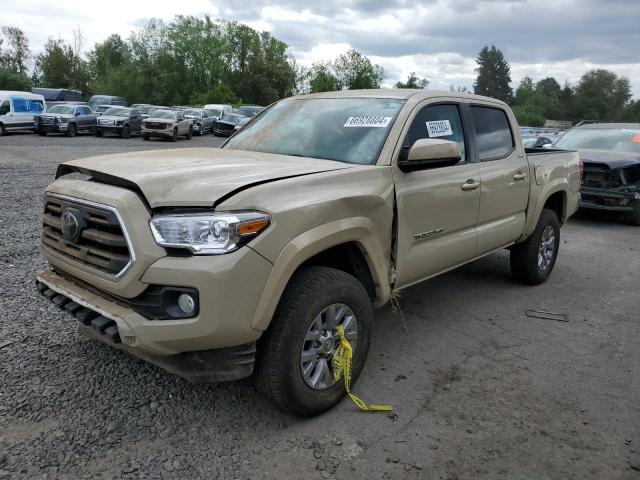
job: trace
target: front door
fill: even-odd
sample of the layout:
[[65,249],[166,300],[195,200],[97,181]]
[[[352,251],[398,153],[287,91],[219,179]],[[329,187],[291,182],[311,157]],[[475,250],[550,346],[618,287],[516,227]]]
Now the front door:
[[438,138],[455,141],[459,144],[462,155],[459,163],[453,166],[404,173],[395,166],[393,170],[396,193],[398,223],[397,228],[396,251],[400,253],[395,257],[398,287],[404,287],[454,267],[474,257],[476,253],[476,225],[480,202],[480,176],[478,163],[472,161],[468,132],[464,130],[460,108],[456,102],[424,105],[418,108],[405,137],[400,155],[405,155],[416,140],[423,138]]

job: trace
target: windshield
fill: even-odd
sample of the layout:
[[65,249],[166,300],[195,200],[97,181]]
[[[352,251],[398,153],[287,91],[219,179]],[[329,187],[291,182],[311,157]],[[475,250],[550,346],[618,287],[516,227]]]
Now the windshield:
[[176,119],[176,113],[172,111],[164,110],[157,110],[153,112],[153,118],[169,119],[174,120]]
[[106,105],[98,105],[95,110],[97,112],[104,112],[110,108],[111,108],[110,106]]
[[636,128],[576,128],[570,130],[556,142],[556,147],[562,149],[588,149],[611,150],[625,152],[633,152],[640,153],[640,125]]
[[220,118],[221,117],[223,113],[222,110],[212,109],[207,109],[208,112],[210,116],[216,117]]
[[202,115],[201,110],[193,109],[186,109],[182,111],[185,115],[189,115],[199,117]]
[[124,117],[129,117],[131,111],[127,108],[118,108],[114,107],[107,109],[104,113],[104,115],[109,116],[109,115],[113,116]]
[[241,130],[225,144],[225,148],[298,156],[318,158],[358,164],[374,164],[403,101],[394,99],[362,98],[339,98],[329,99],[313,98],[284,100],[276,104]]
[[75,110],[75,106],[71,105],[54,105],[48,109],[48,113],[72,114],[73,114]]
[[244,116],[231,114],[224,114],[220,119],[220,121],[222,121],[234,124],[238,124],[243,117],[244,119]]

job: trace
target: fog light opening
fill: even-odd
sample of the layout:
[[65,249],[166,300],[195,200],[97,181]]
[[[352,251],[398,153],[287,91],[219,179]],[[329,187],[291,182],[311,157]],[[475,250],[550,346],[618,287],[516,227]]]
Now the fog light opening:
[[191,295],[182,292],[178,298],[178,306],[184,314],[192,314],[195,310],[196,305],[195,300]]

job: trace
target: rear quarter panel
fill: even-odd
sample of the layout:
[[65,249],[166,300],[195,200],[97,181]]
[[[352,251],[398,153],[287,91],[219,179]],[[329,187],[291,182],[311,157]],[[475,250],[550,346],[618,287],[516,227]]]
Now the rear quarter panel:
[[520,240],[524,240],[533,233],[545,203],[552,195],[558,192],[563,192],[565,198],[564,211],[564,217],[559,220],[563,224],[577,210],[579,201],[580,180],[579,154],[574,151],[549,150],[548,152],[527,153],[531,180],[530,185],[529,204],[527,210],[527,221],[524,234]]

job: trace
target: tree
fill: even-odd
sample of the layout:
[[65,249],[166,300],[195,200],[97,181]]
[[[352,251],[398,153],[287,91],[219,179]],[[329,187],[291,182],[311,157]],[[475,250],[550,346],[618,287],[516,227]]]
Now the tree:
[[505,59],[502,52],[494,46],[491,47],[485,46],[480,52],[476,60],[478,66],[475,70],[478,75],[474,85],[474,93],[491,97],[510,103],[512,99],[513,92],[510,86],[511,79],[510,74],[510,67],[508,63]]
[[315,93],[329,91],[336,91],[340,89],[339,79],[333,74],[333,65],[329,62],[317,62],[312,65],[309,75],[309,83],[310,93]]
[[380,66],[372,64],[367,57],[352,49],[337,57],[333,65],[333,73],[338,81],[339,89],[343,90],[364,89],[371,89],[380,88],[384,75],[384,70]]
[[30,91],[33,85],[32,81],[25,75],[17,73],[9,69],[5,68],[0,68],[0,90]]
[[[28,38],[20,28],[11,26],[3,26],[1,31],[7,42],[7,48],[3,49],[0,48],[0,67],[8,69],[18,74],[27,76],[31,55]],[[0,40],[0,47],[5,43]]]
[[631,89],[629,80],[605,69],[597,69],[584,73],[575,89],[575,112],[577,119],[584,119],[604,121],[614,121],[620,117],[625,106],[631,97]]
[[74,34],[74,40],[72,44],[67,44],[61,39],[57,39],[50,38],[45,45],[43,52],[36,56],[36,68],[40,84],[45,87],[75,89],[87,92],[89,81],[89,73],[87,63],[81,56],[83,40],[81,32],[77,31]]
[[425,89],[429,85],[429,81],[425,78],[419,78],[415,72],[411,72],[408,77],[406,82],[404,83],[400,81],[395,84],[395,87],[399,89],[407,88],[408,89]]
[[534,96],[535,90],[535,85],[533,80],[530,76],[526,76],[522,78],[520,85],[516,88],[515,95],[513,99],[513,105],[524,105]]

